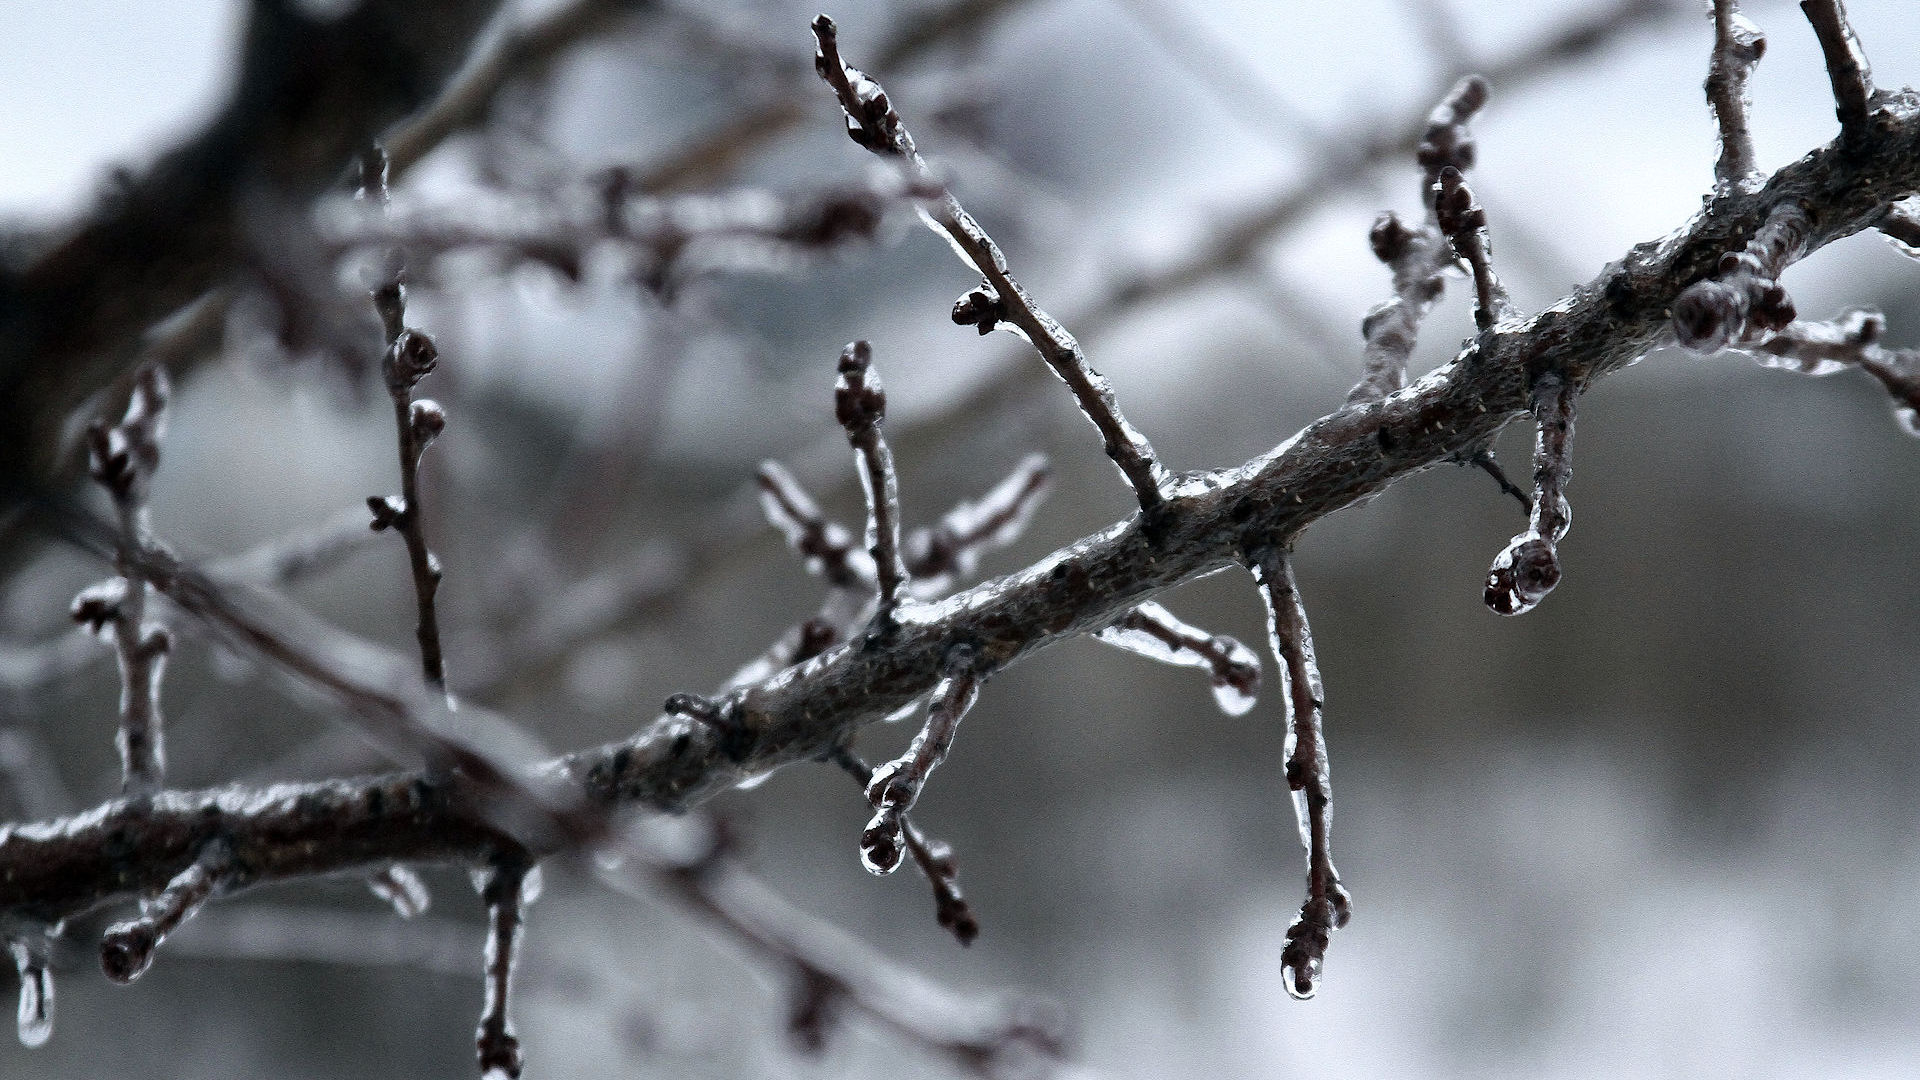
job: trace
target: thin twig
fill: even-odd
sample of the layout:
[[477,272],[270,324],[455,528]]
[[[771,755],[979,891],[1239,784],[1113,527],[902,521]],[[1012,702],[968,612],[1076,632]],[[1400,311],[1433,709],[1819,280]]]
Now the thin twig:
[[1577,386],[1559,374],[1545,373],[1535,379],[1531,405],[1538,428],[1535,455],[1535,488],[1528,531],[1515,536],[1493,563],[1486,582],[1485,601],[1492,610],[1502,615],[1518,615],[1533,609],[1558,583],[1563,573],[1556,548],[1570,526],[1570,511],[1564,492],[1571,477],[1571,454]]
[[130,794],[153,792],[163,785],[165,769],[164,731],[159,688],[172,639],[166,628],[148,617],[149,584],[137,567],[138,553],[152,541],[147,497],[159,460],[170,390],[164,370],[148,364],[139,370],[125,417],[117,424],[96,423],[88,432],[92,478],[110,494],[118,525],[115,564],[119,577],[81,592],[72,605],[72,616],[98,633],[110,632],[119,662],[122,689],[117,743],[122,763],[123,791]]
[[1159,604],[1149,602],[1131,610],[1093,636],[1112,646],[1172,665],[1199,668],[1209,672],[1216,703],[1229,716],[1242,715],[1253,707],[1262,677],[1258,655],[1234,638],[1209,634],[1179,620]]
[[835,414],[855,451],[868,511],[866,534],[868,551],[873,562],[877,592],[876,620],[883,624],[892,617],[909,578],[901,554],[898,483],[890,450],[881,430],[886,410],[886,394],[877,372],[871,369],[871,347],[863,340],[848,344],[840,356],[835,394]]
[[1759,28],[1740,12],[1738,0],[1713,0],[1715,41],[1704,90],[1718,127],[1720,151],[1715,167],[1716,190],[1725,192],[1749,189],[1758,175],[1749,117],[1751,102],[1749,85],[1754,69],[1766,50],[1766,38]]
[[1281,963],[1288,993],[1297,998],[1310,998],[1316,991],[1331,933],[1347,924],[1351,916],[1351,898],[1341,883],[1330,853],[1331,792],[1330,772],[1322,719],[1324,695],[1307,617],[1295,580],[1289,551],[1275,546],[1251,562],[1267,602],[1271,645],[1286,678],[1288,724],[1286,774],[1308,863],[1308,895],[1298,917],[1289,929]]
[[1818,37],[1828,72],[1841,128],[1841,144],[1851,149],[1859,147],[1865,138],[1873,90],[1870,67],[1859,39],[1849,23],[1842,0],[1802,0],[1801,8]]
[[[437,366],[437,346],[422,332],[406,327],[406,291],[403,262],[397,250],[390,255],[387,271],[371,290],[374,305],[381,318],[387,342],[383,362],[384,381],[393,405],[397,435],[401,490],[400,498],[376,497],[368,499],[376,532],[390,527],[403,538],[408,554],[417,611],[416,635],[420,649],[423,672],[429,684],[446,691],[446,677],[435,599],[443,571],[427,544],[424,524],[425,510],[418,477],[421,454],[445,426],[444,412],[433,400],[413,400],[413,387]],[[389,203],[386,151],[374,146],[362,162],[360,196],[383,208]]]
[[812,25],[819,48],[815,65],[846,113],[848,131],[855,141],[876,154],[898,160],[920,184],[941,193],[928,204],[929,222],[950,241],[964,262],[983,275],[983,285],[965,296],[954,308],[955,321],[987,332],[1002,322],[1017,330],[1071,390],[1082,410],[1102,434],[1107,452],[1132,487],[1142,510],[1150,513],[1161,503],[1168,476],[1145,437],[1131,427],[1120,413],[1109,382],[1091,366],[1076,339],[1035,303],[1010,274],[1004,254],[920,157],[913,140],[882,88],[863,72],[845,62],[838,51],[836,24],[823,14]]

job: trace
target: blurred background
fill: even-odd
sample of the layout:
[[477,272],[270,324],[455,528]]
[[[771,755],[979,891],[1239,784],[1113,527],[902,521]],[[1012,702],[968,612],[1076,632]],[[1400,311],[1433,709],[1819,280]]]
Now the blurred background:
[[[963,992],[1030,991],[1058,1002],[1075,1029],[1075,1063],[1107,1077],[1920,1075],[1920,671],[1920,451],[1866,377],[1801,378],[1738,359],[1659,353],[1581,399],[1565,582],[1535,614],[1501,620],[1480,603],[1484,569],[1522,520],[1484,474],[1441,466],[1311,529],[1297,559],[1327,687],[1337,859],[1356,904],[1313,1002],[1287,999],[1278,960],[1305,878],[1283,780],[1277,675],[1251,714],[1219,715],[1203,678],[1081,640],[1054,646],[989,685],[915,817],[954,846],[984,933],[965,951],[938,928],[918,877],[870,878],[856,860],[863,801],[837,770],[797,766],[721,801],[767,883],[907,967]],[[1134,421],[1177,469],[1238,464],[1339,405],[1359,373],[1359,318],[1390,291],[1365,237],[1380,209],[1418,214],[1418,173],[1401,141],[1460,71],[1490,72],[1473,183],[1518,307],[1535,311],[1695,212],[1711,182],[1716,137],[1701,91],[1712,36],[1704,5],[1393,0],[1338,5],[1178,0],[1019,0],[961,5],[847,2],[834,11],[849,60],[877,70],[921,143],[1039,300],[1078,333]],[[833,358],[849,338],[870,338],[888,385],[906,521],[921,525],[1042,449],[1057,483],[1023,539],[983,568],[1003,573],[1125,515],[1131,501],[1070,398],[1014,339],[953,327],[947,309],[974,280],[896,201],[872,237],[809,252],[720,251],[661,280],[630,250],[589,244],[576,277],[498,251],[419,259],[410,318],[440,343],[442,366],[419,389],[445,405],[450,425],[425,459],[452,685],[558,751],[626,737],[673,691],[708,691],[816,607],[821,589],[753,511],[749,480],[762,458],[785,461],[842,521],[858,524],[861,496],[830,407]],[[0,1039],[0,1075],[46,1077],[467,1077],[481,992],[480,908],[462,874],[430,871],[434,912],[403,924],[354,881],[267,888],[209,908],[132,988],[107,984],[82,929],[61,973],[56,1034],[38,1051]],[[811,70],[810,8],[775,0],[673,1],[596,23],[550,65],[500,88],[485,127],[449,138],[395,184],[395,210],[567,201],[623,175],[654,191],[755,189],[781,195],[880,184]],[[618,897],[562,865],[530,916],[517,1021],[532,1076],[946,1076],[951,1065],[854,1017],[808,1058],[783,1033],[787,988],[773,971],[669,905]],[[353,535],[365,497],[395,489],[390,408],[372,370],[280,349],[257,306],[236,302],[211,352],[183,365],[153,507],[159,536],[207,560],[291,537]],[[238,2],[14,4],[0,20],[0,213],[17,229],[56,225],[203,122],[227,92],[244,11]],[[111,651],[69,629],[67,602],[104,568],[52,545],[23,556],[0,588],[0,749],[16,771],[13,817],[93,805],[118,790]],[[173,784],[363,772],[381,761],[284,684],[189,633],[166,672]],[[1771,171],[1833,136],[1833,108],[1815,39],[1794,4],[1750,3],[1771,44],[1752,84],[1759,165]],[[345,631],[407,651],[413,611],[399,542],[345,540],[286,592]],[[1920,337],[1920,269],[1875,235],[1857,235],[1792,268],[1784,281],[1808,319],[1879,306],[1899,344]],[[1259,646],[1264,616],[1249,577],[1232,572],[1164,598],[1181,618]],[[1920,27],[1900,0],[1848,5],[1883,87],[1920,78]],[[1470,292],[1458,278],[1425,323],[1415,373],[1448,357],[1471,331]],[[1532,431],[1512,429],[1499,447],[1512,475],[1527,474]],[[882,726],[861,737],[868,758],[897,754],[912,731]],[[536,24],[562,5],[512,3],[501,26]]]

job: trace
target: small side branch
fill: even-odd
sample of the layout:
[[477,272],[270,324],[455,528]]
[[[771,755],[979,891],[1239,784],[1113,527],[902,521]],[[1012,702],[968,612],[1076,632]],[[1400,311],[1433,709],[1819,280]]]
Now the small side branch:
[[1892,397],[1897,420],[1907,433],[1920,437],[1920,349],[1889,349],[1879,344],[1885,329],[1885,317],[1875,311],[1856,311],[1830,323],[1796,322],[1749,351],[1764,365],[1796,371],[1805,375],[1824,376],[1855,366],[1878,380]]
[[934,527],[916,530],[904,540],[905,563],[918,594],[942,592],[957,580],[972,574],[982,554],[1013,542],[1024,530],[1037,506],[1044,500],[1050,488],[1051,468],[1044,455],[1032,454],[1022,460],[1006,478],[977,501],[957,503]]
[[1435,204],[1437,226],[1450,241],[1454,253],[1469,263],[1476,290],[1475,322],[1483,333],[1513,313],[1507,291],[1493,272],[1490,261],[1491,245],[1487,235],[1485,211],[1476,203],[1460,169],[1450,165],[1441,170]]
[[823,14],[814,20],[813,31],[817,41],[816,70],[834,92],[845,113],[848,132],[855,142],[879,155],[899,161],[919,183],[939,192],[926,208],[929,222],[950,241],[963,260],[983,276],[983,284],[960,301],[953,312],[957,323],[977,325],[983,334],[1002,322],[1017,330],[1070,388],[1082,410],[1102,434],[1106,452],[1131,485],[1143,511],[1151,512],[1163,502],[1167,475],[1146,438],[1133,428],[1120,412],[1109,382],[1091,367],[1082,348],[1060,323],[1040,308],[1010,274],[1004,254],[919,156],[912,138],[882,87],[864,72],[846,63],[838,50],[835,22]]
[[1752,134],[1748,127],[1751,102],[1749,84],[1754,70],[1766,49],[1766,38],[1759,28],[1740,12],[1738,0],[1713,0],[1715,41],[1704,90],[1717,124],[1720,150],[1715,166],[1715,189],[1717,193],[1738,193],[1751,189],[1762,176],[1757,169]]
[[1848,21],[1842,0],[1803,0],[1800,6],[1818,37],[1828,71],[1844,146],[1858,147],[1865,138],[1873,89],[1869,64],[1860,41]]
[[865,792],[876,812],[859,839],[862,862],[874,874],[890,874],[900,866],[903,850],[903,820],[913,807],[932,772],[944,761],[953,743],[960,722],[977,698],[982,677],[975,669],[975,652],[964,645],[950,651],[945,662],[942,681],[934,688],[925,724],[902,756],[873,770]]
[[1563,494],[1571,476],[1571,458],[1576,390],[1572,382],[1556,374],[1542,374],[1534,382],[1532,408],[1538,427],[1535,457],[1535,487],[1529,531],[1516,536],[1494,561],[1485,586],[1485,601],[1493,612],[1513,616],[1531,610],[1557,585],[1562,573],[1556,546],[1570,527],[1570,508]]
[[479,1070],[484,1080],[519,1077],[523,1067],[522,1052],[510,1018],[510,998],[516,958],[522,935],[525,907],[537,897],[538,869],[522,852],[509,852],[497,857],[492,867],[478,881],[489,919],[485,950],[485,1001],[476,1037]]
[[[422,453],[445,427],[445,414],[437,402],[412,399],[413,388],[437,366],[437,348],[426,334],[406,327],[406,292],[403,264],[397,251],[390,255],[385,273],[370,291],[388,343],[383,358],[383,377],[393,405],[398,442],[401,489],[400,497],[373,497],[368,500],[375,532],[391,527],[403,537],[408,553],[417,610],[416,630],[424,676],[430,685],[445,690],[446,675],[436,610],[436,594],[442,578],[441,566],[427,545],[418,472]],[[384,150],[374,146],[362,160],[360,196],[384,207],[388,203],[387,160]]]
[[825,517],[812,497],[786,469],[776,461],[762,462],[756,475],[763,513],[784,536],[790,548],[802,557],[809,571],[822,576],[832,587],[851,590],[866,590],[875,588],[873,570],[847,529]]
[[1468,463],[1482,470],[1494,480],[1502,492],[1514,498],[1520,505],[1525,513],[1530,516],[1533,508],[1533,502],[1530,496],[1510,479],[1500,465],[1492,449],[1483,445],[1470,455]]
[[1416,345],[1420,323],[1444,290],[1444,272],[1454,263],[1454,248],[1438,226],[1437,202],[1441,172],[1449,168],[1464,171],[1472,166],[1476,153],[1468,122],[1485,105],[1489,92],[1485,79],[1472,75],[1459,80],[1432,111],[1415,153],[1422,172],[1421,202],[1427,221],[1411,227],[1390,211],[1379,216],[1369,233],[1369,243],[1374,256],[1391,270],[1393,297],[1370,311],[1360,325],[1364,342],[1363,377],[1348,397],[1349,404],[1379,400],[1405,386],[1407,363]]
[[[931,885],[936,905],[936,918],[939,925],[950,932],[964,946],[970,945],[979,935],[980,925],[960,887],[956,862],[949,844],[926,836],[904,813],[900,819],[901,831],[908,853]],[[839,746],[829,753],[829,759],[852,777],[864,791],[871,783],[875,769],[845,746]]]
[[1786,200],[1775,206],[1743,250],[1722,255],[1714,277],[1689,285],[1671,304],[1671,322],[1677,341],[1683,348],[1709,354],[1725,347],[1755,341],[1791,323],[1796,315],[1794,303],[1777,280],[1783,270],[1800,256],[1813,223],[1805,207],[1795,200]]
[[810,1051],[822,1050],[833,1028],[850,1015],[862,1015],[879,1028],[942,1056],[966,1074],[988,1078],[1053,1074],[1066,1050],[1066,1038],[1052,1011],[1035,1001],[976,1001],[960,997],[919,977],[786,903],[738,865],[724,829],[700,816],[686,823],[704,831],[704,840],[684,839],[636,866],[637,859],[602,871],[602,879],[619,891],[640,896],[660,887],[736,941],[753,950],[787,976],[794,991],[787,1025],[799,1048]]
[[231,860],[229,849],[223,841],[215,840],[207,845],[196,860],[178,875],[153,899],[142,903],[142,915],[136,919],[111,926],[104,934],[101,946],[102,966],[107,976],[115,982],[130,983],[148,968],[159,945],[223,886]]
[[167,629],[148,618],[149,582],[138,568],[138,554],[152,539],[147,497],[159,460],[170,390],[164,370],[151,364],[138,369],[126,414],[118,424],[96,423],[88,432],[91,477],[110,495],[118,525],[115,564],[119,577],[82,592],[73,603],[72,616],[99,634],[111,634],[119,664],[122,687],[117,742],[123,769],[123,791],[131,795],[158,790],[164,782],[165,758],[160,686],[172,639]]
[[1216,702],[1225,714],[1238,717],[1253,708],[1261,679],[1261,667],[1256,653],[1232,637],[1212,635],[1179,620],[1158,603],[1149,602],[1131,610],[1095,636],[1098,640],[1130,652],[1176,666],[1200,668],[1209,672]]
[[835,398],[835,414],[856,454],[868,509],[866,540],[874,566],[878,598],[875,619],[884,625],[898,604],[908,576],[901,556],[898,485],[891,452],[881,431],[886,409],[885,391],[877,373],[871,369],[872,353],[866,341],[856,341],[846,346],[839,361]]
[[1345,926],[1351,917],[1351,897],[1341,883],[1330,852],[1331,792],[1329,760],[1324,738],[1322,712],[1324,693],[1314,654],[1311,633],[1287,551],[1275,547],[1254,562],[1255,573],[1267,601],[1272,648],[1286,679],[1288,720],[1286,774],[1308,860],[1308,897],[1288,933],[1281,960],[1288,994],[1304,1000],[1315,993],[1332,931]]

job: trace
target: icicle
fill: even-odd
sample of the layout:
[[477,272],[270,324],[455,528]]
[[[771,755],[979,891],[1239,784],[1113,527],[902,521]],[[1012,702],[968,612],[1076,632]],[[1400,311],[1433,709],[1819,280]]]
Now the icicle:
[[46,1043],[52,1033],[54,1010],[54,986],[44,946],[17,939],[10,943],[20,980],[17,1033],[21,1044],[28,1048],[37,1048]]

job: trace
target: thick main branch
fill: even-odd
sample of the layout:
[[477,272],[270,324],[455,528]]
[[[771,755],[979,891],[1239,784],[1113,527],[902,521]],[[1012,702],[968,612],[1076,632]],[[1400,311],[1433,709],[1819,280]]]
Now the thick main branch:
[[[1577,388],[1628,365],[1664,343],[1671,304],[1684,288],[1711,275],[1724,253],[1741,250],[1780,205],[1797,205],[1810,221],[1801,254],[1874,224],[1890,202],[1920,187],[1920,102],[1900,96],[1875,115],[1863,147],[1823,148],[1777,173],[1756,193],[1728,193],[1670,237],[1639,246],[1580,290],[1525,322],[1483,331],[1454,361],[1383,400],[1349,405],[1317,421],[1267,455],[1230,470],[1192,475],[1172,483],[1149,531],[1138,515],[1056,552],[1023,571],[911,611],[886,636],[862,636],[727,697],[744,737],[725,741],[711,728],[679,716],[661,716],[629,740],[573,754],[547,765],[597,801],[673,810],[699,802],[750,776],[831,751],[852,729],[881,719],[929,694],[956,645],[972,649],[984,676],[1065,637],[1097,631],[1140,603],[1182,582],[1243,561],[1246,552],[1281,543],[1322,517],[1479,444],[1526,410],[1534,375],[1551,369]],[[214,838],[227,841],[231,889],[271,880],[371,869],[396,861],[479,864],[498,847],[500,836],[451,795],[447,780],[404,774],[253,789],[158,793],[150,803],[115,801],[72,819],[0,828],[0,914],[51,921],[117,898],[162,889]]]

